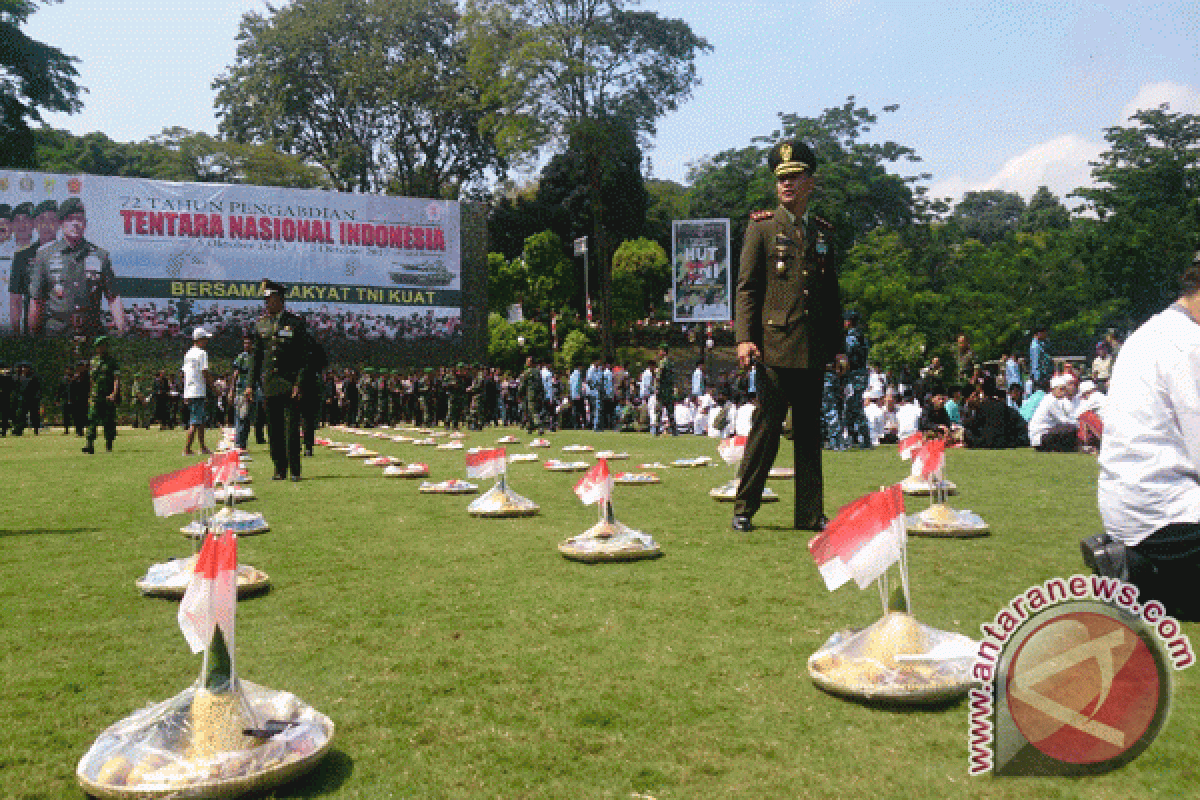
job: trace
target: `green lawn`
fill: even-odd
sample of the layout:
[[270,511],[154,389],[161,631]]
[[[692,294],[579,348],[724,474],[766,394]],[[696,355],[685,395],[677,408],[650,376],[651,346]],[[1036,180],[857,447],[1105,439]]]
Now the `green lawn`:
[[[842,701],[815,689],[806,673],[805,660],[835,629],[868,625],[879,615],[878,593],[849,586],[827,592],[804,546],[807,535],[789,530],[791,484],[772,481],[784,502],[763,507],[749,536],[729,531],[730,506],[709,500],[706,492],[732,475],[728,467],[662,471],[662,485],[616,488],[616,517],[655,536],[666,555],[652,562],[589,566],[561,559],[555,545],[593,524],[596,514],[570,492],[579,475],[547,473],[539,464],[513,464],[509,483],[542,506],[541,516],[522,520],[480,520],[465,514],[470,498],[419,495],[416,482],[382,478],[380,470],[319,448],[300,484],[271,482],[265,447],[253,447],[254,509],[264,513],[273,531],[240,541],[241,559],[270,573],[273,590],[239,605],[237,662],[241,677],[298,694],[338,725],[333,751],[313,773],[270,794],[278,798],[665,798],[1186,797],[1200,792],[1193,746],[1200,733],[1195,669],[1177,674],[1175,705],[1166,730],[1142,757],[1117,773],[1090,779],[968,778],[965,703],[933,711],[887,711]],[[201,659],[191,655],[175,621],[176,603],[140,597],[132,584],[149,565],[191,550],[177,529],[187,518],[155,518],[146,479],[181,466],[182,432],[122,430],[115,453],[83,457],[78,439],[58,432],[0,440],[0,470],[7,490],[0,530],[0,798],[79,798],[74,766],[101,730],[139,707],[174,695],[197,677]],[[978,637],[978,626],[1031,584],[1082,571],[1077,540],[1098,530],[1094,457],[954,450],[946,474],[961,488],[951,505],[976,511],[992,524],[993,536],[974,540],[912,540],[909,547],[916,615],[930,625]],[[826,453],[827,510],[905,476],[907,467],[888,446],[873,452]],[[712,439],[556,433],[543,459],[576,442],[629,451],[638,462],[717,454]],[[336,434],[394,456],[431,463],[433,479],[463,477],[463,454]],[[491,444],[500,433],[472,434],[466,444]],[[787,442],[779,463],[791,463]]]

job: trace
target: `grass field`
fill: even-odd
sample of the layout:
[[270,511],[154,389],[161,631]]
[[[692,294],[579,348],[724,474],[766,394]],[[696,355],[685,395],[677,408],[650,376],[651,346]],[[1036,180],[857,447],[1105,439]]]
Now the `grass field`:
[[[805,660],[836,629],[869,625],[880,613],[876,591],[826,590],[804,546],[807,535],[790,530],[792,486],[773,481],[784,502],[763,507],[749,536],[729,531],[730,506],[709,500],[707,491],[731,476],[729,467],[662,471],[662,485],[616,488],[616,517],[655,536],[666,555],[652,562],[589,566],[561,559],[556,544],[592,525],[596,515],[570,492],[579,475],[549,473],[537,464],[513,464],[509,483],[542,506],[541,516],[523,520],[483,520],[465,514],[469,498],[419,495],[416,482],[381,478],[380,470],[319,448],[300,484],[271,482],[265,447],[252,447],[255,502],[273,531],[240,541],[241,560],[270,573],[273,590],[239,604],[237,664],[241,677],[298,694],[337,723],[334,750],[313,773],[270,794],[277,798],[926,798],[1097,798],[1194,797],[1200,792],[1195,743],[1200,734],[1195,669],[1177,673],[1174,707],[1166,730],[1144,755],[1117,773],[1086,779],[1003,779],[967,777],[966,703],[930,711],[887,711],[835,699],[812,686]],[[176,603],[140,597],[132,584],[151,564],[191,551],[178,529],[187,519],[153,517],[146,479],[190,463],[180,457],[182,432],[122,430],[114,453],[83,457],[78,439],[58,432],[0,440],[0,469],[6,490],[0,533],[0,799],[79,797],[74,766],[101,730],[136,709],[175,694],[196,679],[201,660],[190,653],[175,621]],[[916,616],[930,625],[979,637],[978,626],[1031,584],[1082,571],[1077,540],[1098,530],[1094,457],[954,450],[946,471],[961,491],[951,505],[976,511],[992,524],[993,536],[972,540],[912,540],[909,547]],[[889,448],[825,455],[828,511],[905,475],[907,466]],[[543,459],[576,442],[631,452],[631,463],[716,453],[712,439],[559,432]],[[406,460],[428,461],[435,480],[463,476],[463,454],[334,434]],[[470,435],[466,444],[491,444],[495,429]],[[779,464],[791,464],[786,442]]]

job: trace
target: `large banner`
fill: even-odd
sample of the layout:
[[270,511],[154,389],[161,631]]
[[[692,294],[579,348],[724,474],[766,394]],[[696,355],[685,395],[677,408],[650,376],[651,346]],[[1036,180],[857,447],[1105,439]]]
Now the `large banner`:
[[672,275],[673,319],[677,322],[727,321],[732,320],[730,253],[730,225],[728,219],[707,219],[703,220],[677,220],[673,222],[672,257]]
[[402,340],[454,340],[462,335],[462,287],[459,203],[451,201],[345,194],[335,192],[10,171],[0,172],[0,292],[0,324],[5,332],[47,336],[93,335],[103,332],[137,336],[190,338],[191,327],[202,324],[216,332],[240,333],[262,312],[261,281],[265,276],[288,286],[288,307],[308,317],[311,328],[337,351],[339,342],[385,343]]

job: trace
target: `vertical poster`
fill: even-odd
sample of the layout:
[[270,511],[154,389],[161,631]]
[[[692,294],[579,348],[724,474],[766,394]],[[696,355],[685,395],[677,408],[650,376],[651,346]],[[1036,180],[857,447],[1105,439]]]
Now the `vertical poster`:
[[673,222],[672,251],[672,291],[673,319],[677,322],[697,322],[728,321],[732,319],[730,255],[730,223],[728,219],[706,219],[702,220],[677,220]]

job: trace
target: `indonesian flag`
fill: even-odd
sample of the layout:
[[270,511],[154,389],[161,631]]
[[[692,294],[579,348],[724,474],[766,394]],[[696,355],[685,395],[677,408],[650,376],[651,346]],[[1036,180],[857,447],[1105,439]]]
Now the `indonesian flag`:
[[893,564],[901,560],[905,530],[904,500],[901,486],[897,484],[867,495],[844,507],[826,529],[812,538],[807,545],[828,588],[831,592],[852,578],[861,590],[877,579]]
[[197,465],[149,479],[155,513],[159,516],[169,516],[175,514],[192,512],[202,508],[213,508],[215,504],[211,469],[207,463],[201,463]]
[[193,653],[202,652],[211,642],[215,629],[219,626],[231,654],[234,646],[235,613],[237,596],[237,542],[232,530],[220,536],[210,533],[205,540],[196,562],[191,580],[181,602],[177,617],[181,629]]
[[596,464],[581,478],[573,489],[584,505],[607,501],[611,499],[613,487],[613,479],[606,459],[599,459]]
[[910,460],[914,453],[921,447],[924,442],[924,435],[918,431],[898,442],[898,450],[900,457],[904,460]]
[[238,451],[229,451],[225,453],[211,455],[208,462],[213,474],[212,480],[214,484],[228,484],[236,478],[240,463],[240,459]]
[[722,439],[718,447],[718,453],[727,464],[734,464],[742,460],[747,440],[747,436],[735,436]]
[[506,458],[506,450],[502,447],[482,450],[474,453],[469,453],[465,456],[466,462],[466,471],[469,478],[481,479],[500,475],[505,472]]
[[939,471],[944,467],[945,459],[944,453],[945,443],[941,438],[927,441],[922,448],[913,455],[913,475],[919,474],[924,478],[928,478]]

